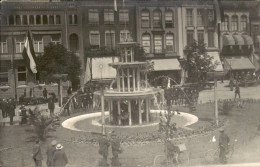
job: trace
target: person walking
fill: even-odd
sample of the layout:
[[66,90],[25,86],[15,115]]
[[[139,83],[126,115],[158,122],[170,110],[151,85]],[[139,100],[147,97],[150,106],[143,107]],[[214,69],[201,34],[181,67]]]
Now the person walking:
[[235,98],[236,98],[237,94],[240,100],[240,89],[238,84],[236,84],[235,91]]
[[56,140],[54,140],[50,143],[52,144],[47,148],[46,155],[47,153],[47,159],[46,163],[47,167],[53,167],[54,166],[53,161],[53,157],[56,150],[56,144],[57,144]]
[[109,164],[107,162],[108,153],[108,149],[110,145],[109,141],[104,133],[103,135],[102,133],[102,138],[100,138],[99,143],[99,154],[102,155],[103,159],[102,160],[99,164],[101,166],[109,166]]
[[32,157],[34,161],[35,165],[35,167],[42,167],[42,159],[43,161],[41,150],[40,144],[40,140],[38,139],[37,138],[35,145],[33,146]]
[[47,99],[47,95],[48,93],[46,89],[47,88],[44,88],[43,93],[43,98],[46,99]]
[[55,105],[53,96],[51,96],[48,101],[48,108],[50,111],[50,115],[51,117],[55,115],[54,114]]
[[229,150],[228,149],[229,142],[230,140],[227,134],[224,133],[224,129],[222,129],[220,130],[219,141],[219,148],[220,150],[219,155],[219,159],[220,163],[225,164],[227,163],[227,159],[226,156]]
[[9,99],[8,102],[8,110],[10,121],[10,125],[13,125],[13,118],[15,115],[15,109],[16,107],[15,102],[11,99]]
[[21,124],[27,124],[27,112],[26,114],[27,110],[24,105],[20,105],[22,106],[19,108],[21,111]]
[[67,165],[68,161],[68,159],[65,152],[64,153],[63,146],[61,144],[57,144],[56,149],[55,153],[54,151],[53,160],[53,167],[65,167]]
[[111,160],[111,166],[121,166],[121,163],[119,161],[118,155],[123,152],[122,151],[122,150],[120,146],[120,140],[117,138],[115,133],[112,133],[111,138],[111,142],[112,154],[113,156]]

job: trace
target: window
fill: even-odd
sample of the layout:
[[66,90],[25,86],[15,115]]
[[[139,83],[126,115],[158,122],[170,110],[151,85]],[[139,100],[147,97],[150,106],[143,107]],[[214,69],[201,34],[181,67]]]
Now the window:
[[24,14],[22,18],[23,20],[23,25],[27,25],[28,23],[27,16],[25,15]]
[[247,29],[247,16],[241,16],[241,29],[242,31],[246,31]]
[[22,34],[21,36],[17,36],[15,40],[16,40],[16,53],[22,53],[24,48],[24,44],[25,40],[24,42],[24,37]]
[[18,15],[17,14],[15,18],[16,22],[16,25],[21,25],[21,17]]
[[204,31],[200,30],[196,33],[198,34],[198,42],[203,42],[204,44]]
[[27,75],[27,70],[25,66],[18,66],[18,82],[20,82],[20,84],[25,84],[26,83]]
[[148,34],[144,34],[142,37],[142,45],[145,53],[150,53],[151,48],[150,47],[150,42],[151,44],[150,39],[150,35]]
[[104,24],[109,25],[114,24],[114,11],[111,9],[105,9],[104,12]]
[[61,24],[61,20],[60,15],[56,15],[56,24]]
[[54,16],[52,15],[50,16],[49,17],[49,24],[54,24]]
[[69,15],[69,24],[78,24],[77,15]]
[[61,35],[59,34],[54,34],[56,35],[52,35],[51,38],[51,42],[54,44],[61,44]]
[[166,51],[169,52],[173,52],[174,50],[174,38],[173,34],[167,34],[166,37]]
[[129,10],[125,9],[124,10],[120,10],[119,13],[119,20],[120,24],[129,24]]
[[76,52],[77,50],[78,52],[79,46],[78,35],[74,34],[73,34],[71,35],[70,36],[70,51]]
[[174,21],[173,16],[173,12],[168,10],[168,11],[165,12],[165,27],[168,28],[174,27],[173,19]]
[[187,45],[190,46],[193,42],[194,38],[194,34],[193,30],[188,30],[187,33]]
[[33,36],[34,50],[36,52],[43,52],[43,40],[42,35],[35,35]]
[[197,12],[197,26],[203,26],[204,25],[203,20],[203,9],[198,9]]
[[214,47],[214,31],[210,30],[208,32],[208,47]]
[[9,17],[9,25],[14,25],[14,17],[15,16],[11,15]]
[[90,24],[98,24],[99,22],[99,14],[97,9],[90,9],[88,12],[88,20]]
[[8,66],[4,63],[2,63],[0,67],[0,84],[1,86],[6,85],[8,85]]
[[148,10],[144,10],[143,12],[142,10],[141,17],[141,26],[144,27],[149,27],[150,25],[150,14]]
[[91,31],[90,34],[90,39],[89,37],[90,41],[89,40],[91,48],[92,49],[98,49],[100,46],[100,35],[98,31]]
[[231,23],[231,30],[233,31],[237,31],[238,29],[238,17],[236,16],[232,16]]
[[129,30],[121,30],[120,33],[120,42],[124,42],[128,41],[131,37]]
[[105,45],[107,49],[114,49],[115,47],[115,32],[113,31],[106,31],[105,34]]
[[7,46],[7,40],[5,36],[0,36],[0,53],[8,53]]
[[224,17],[223,28],[224,31],[228,31],[229,29],[229,18],[226,14]]
[[154,10],[153,17],[153,26],[156,27],[161,27],[161,11],[157,10],[155,12]]
[[3,15],[1,17],[1,25],[7,25],[7,16]]
[[155,35],[154,38],[154,52],[155,54],[162,53],[162,36],[160,35]]
[[214,10],[210,9],[208,11],[208,26],[215,26],[214,17]]
[[193,26],[193,10],[191,9],[187,9],[186,12],[186,22],[187,20],[186,25],[189,26]]
[[34,17],[35,16],[31,15],[29,17],[29,24],[31,25],[35,24],[34,21]]
[[48,24],[48,19],[46,15],[43,15],[43,24]]
[[36,17],[36,24],[41,24],[41,17],[42,16],[38,15]]

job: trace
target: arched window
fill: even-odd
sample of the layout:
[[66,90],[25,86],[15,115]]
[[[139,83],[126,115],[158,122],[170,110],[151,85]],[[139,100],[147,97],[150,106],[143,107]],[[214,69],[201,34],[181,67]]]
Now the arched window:
[[174,35],[172,33],[168,33],[167,35],[166,33],[166,40],[165,38],[166,42],[166,51],[169,52],[174,52]]
[[241,15],[241,29],[242,31],[246,31],[247,29],[247,16],[243,15],[242,17]]
[[11,15],[9,17],[9,25],[14,25],[14,17],[15,16]]
[[165,24],[166,28],[169,28],[174,27],[174,17],[172,16],[174,16],[172,11],[171,10],[167,10],[165,13]]
[[43,15],[43,24],[48,24],[48,19],[46,15]]
[[35,16],[31,15],[29,17],[29,24],[31,25],[35,24],[34,17]]
[[28,24],[27,15],[23,15],[22,17],[23,23],[23,25],[27,25]]
[[54,24],[54,16],[52,15],[50,16],[49,17],[49,24]]
[[162,24],[161,23],[162,18],[161,17],[161,11],[159,10],[155,10],[153,13],[153,26],[156,27],[161,27]]
[[75,34],[71,34],[70,37],[70,51],[77,51],[79,48],[78,40],[78,36]]
[[231,31],[237,31],[238,29],[238,18],[235,14],[233,17],[232,15],[231,22]]
[[38,15],[36,17],[36,24],[41,24],[41,17],[42,16]]
[[21,17],[18,15],[16,15],[15,19],[16,25],[21,25]]
[[229,18],[226,14],[224,17],[223,28],[224,31],[228,31],[229,29]]
[[56,24],[61,24],[61,20],[60,15],[56,15]]
[[146,53],[150,53],[151,49],[150,45],[151,46],[150,34],[143,34],[142,37],[142,45],[145,52]]
[[150,25],[150,14],[148,10],[143,10],[141,14],[141,21],[142,27],[149,27]]

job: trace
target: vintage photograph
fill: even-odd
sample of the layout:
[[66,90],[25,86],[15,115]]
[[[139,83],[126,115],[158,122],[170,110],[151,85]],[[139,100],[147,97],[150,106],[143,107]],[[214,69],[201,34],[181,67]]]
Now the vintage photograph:
[[214,167],[227,166],[260,166],[260,0],[255,0],[0,0],[0,167],[137,167],[210,166]]

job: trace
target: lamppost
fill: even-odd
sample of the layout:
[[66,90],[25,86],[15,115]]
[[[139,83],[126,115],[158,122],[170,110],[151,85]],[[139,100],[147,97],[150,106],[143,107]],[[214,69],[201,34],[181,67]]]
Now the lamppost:
[[103,64],[100,64],[99,66],[101,77],[101,79],[99,83],[100,83],[100,91],[101,105],[101,109],[102,123],[102,134],[105,134],[105,120],[104,105],[104,92],[103,83],[102,76]]
[[62,88],[62,82],[63,80],[67,80],[68,74],[53,74],[53,78],[56,79],[60,80],[59,81],[59,85],[58,83],[59,88],[57,89],[61,90],[59,92],[59,105],[61,108],[62,104],[62,100],[63,100],[62,94],[62,90],[63,86]]

